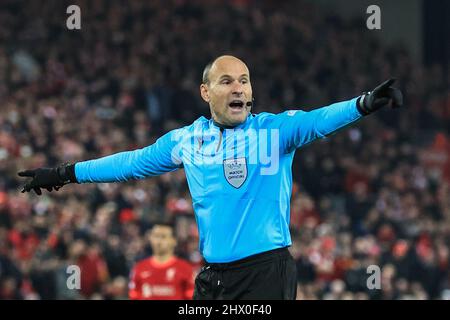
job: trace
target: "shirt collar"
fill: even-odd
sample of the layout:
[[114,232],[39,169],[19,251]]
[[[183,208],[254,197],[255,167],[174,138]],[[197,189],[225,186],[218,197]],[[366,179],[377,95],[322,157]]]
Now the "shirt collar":
[[248,121],[252,118],[253,118],[253,114],[249,113],[249,114],[244,122],[235,126],[229,126],[221,124],[217,122],[212,118],[210,120],[212,124],[216,127],[217,127],[222,131],[226,129],[238,129],[244,127]]

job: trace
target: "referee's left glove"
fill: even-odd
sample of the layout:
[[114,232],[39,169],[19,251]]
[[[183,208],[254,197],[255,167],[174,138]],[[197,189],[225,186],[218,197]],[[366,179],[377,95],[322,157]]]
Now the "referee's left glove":
[[363,95],[357,99],[356,103],[358,111],[364,116],[374,112],[385,106],[390,104],[392,108],[396,108],[403,105],[403,96],[401,91],[397,88],[390,86],[397,80],[393,79],[389,79],[384,82],[376,87],[373,91],[363,93]]

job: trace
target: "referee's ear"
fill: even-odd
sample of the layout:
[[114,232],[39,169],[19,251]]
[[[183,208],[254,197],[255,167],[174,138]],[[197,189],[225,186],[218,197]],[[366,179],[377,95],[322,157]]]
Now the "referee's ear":
[[200,94],[204,101],[208,103],[210,102],[209,94],[208,92],[208,88],[207,84],[203,83],[200,86]]

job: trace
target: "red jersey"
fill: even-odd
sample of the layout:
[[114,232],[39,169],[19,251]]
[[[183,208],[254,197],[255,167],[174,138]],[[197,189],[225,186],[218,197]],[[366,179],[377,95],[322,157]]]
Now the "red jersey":
[[192,299],[194,288],[194,275],[192,266],[185,260],[175,257],[170,258],[167,262],[163,263],[158,262],[152,257],[137,262],[132,270],[130,277],[129,290],[129,298],[133,300],[183,300]]

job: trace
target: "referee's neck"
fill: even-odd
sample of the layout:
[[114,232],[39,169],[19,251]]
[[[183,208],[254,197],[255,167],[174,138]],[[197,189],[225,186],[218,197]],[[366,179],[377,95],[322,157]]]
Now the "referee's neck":
[[232,126],[220,124],[220,123],[216,121],[212,118],[213,124],[221,129],[222,132],[225,129],[232,129],[236,127],[237,125]]

